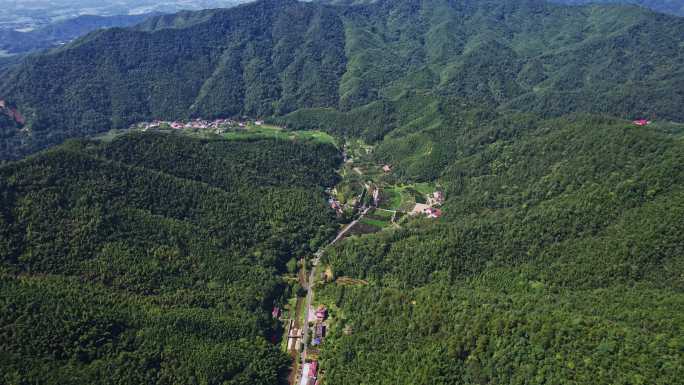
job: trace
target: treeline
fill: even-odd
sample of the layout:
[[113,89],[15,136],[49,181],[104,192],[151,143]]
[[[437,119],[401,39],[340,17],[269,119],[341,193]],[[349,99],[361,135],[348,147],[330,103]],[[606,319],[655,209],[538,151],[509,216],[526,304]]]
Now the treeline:
[[335,216],[327,207],[322,189],[330,184],[340,157],[331,145],[273,140],[244,141],[204,140],[165,134],[142,134],[122,137],[109,143],[74,141],[24,160],[0,166],[0,272],[2,277],[0,345],[4,359],[1,363],[4,383],[175,383],[281,383],[289,360],[269,342],[278,331],[269,309],[282,300],[286,286],[278,277],[290,259],[312,251],[335,233]]

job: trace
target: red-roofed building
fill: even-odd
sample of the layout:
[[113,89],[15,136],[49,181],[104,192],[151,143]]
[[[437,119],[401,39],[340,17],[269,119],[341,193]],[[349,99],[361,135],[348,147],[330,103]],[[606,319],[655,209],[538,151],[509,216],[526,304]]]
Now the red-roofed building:
[[427,214],[429,218],[438,218],[442,216],[442,212],[440,209],[434,208],[429,208]]
[[316,317],[319,321],[322,321],[326,319],[327,317],[327,309],[323,306],[322,306],[318,308],[315,313]]
[[634,120],[633,123],[638,126],[645,126],[650,124],[652,122],[645,119],[637,119],[639,120]]

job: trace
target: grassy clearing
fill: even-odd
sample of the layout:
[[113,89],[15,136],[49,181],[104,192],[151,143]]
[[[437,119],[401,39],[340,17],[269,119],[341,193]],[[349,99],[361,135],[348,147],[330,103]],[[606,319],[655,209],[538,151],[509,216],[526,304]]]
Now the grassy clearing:
[[365,217],[360,221],[360,222],[367,225],[373,226],[384,229],[390,225],[390,223],[386,221]]
[[384,198],[380,205],[381,208],[386,209],[393,210],[397,210],[401,208],[404,198],[404,196],[399,188],[388,188],[383,191]]
[[429,183],[418,183],[414,184],[388,187],[383,190],[383,194],[384,198],[382,203],[381,203],[379,208],[396,211],[411,211],[415,203],[425,203],[427,196],[431,194],[436,190],[436,185]]
[[428,195],[434,193],[432,192],[436,191],[436,187],[434,184],[430,183],[417,183],[410,186],[414,188],[414,189],[424,195]]
[[254,125],[249,125],[246,129],[242,130],[228,132],[220,135],[222,137],[229,140],[261,138],[268,139],[297,140],[309,140],[338,146],[334,138],[328,134],[320,131],[286,131],[279,127],[267,125],[258,126]]
[[392,211],[381,209],[376,209],[378,210],[374,210],[371,214],[373,217],[386,219],[390,220],[394,214],[394,212]]

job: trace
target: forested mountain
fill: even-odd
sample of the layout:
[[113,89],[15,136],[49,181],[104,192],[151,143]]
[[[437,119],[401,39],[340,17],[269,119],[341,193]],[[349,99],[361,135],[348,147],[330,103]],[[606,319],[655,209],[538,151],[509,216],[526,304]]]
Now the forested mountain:
[[680,16],[684,16],[684,2],[680,0],[553,0],[553,1],[564,4],[573,5],[598,4],[632,4],[651,9],[658,12],[667,13]]
[[684,20],[632,7],[597,6],[569,7],[532,0],[503,1],[487,0],[415,0],[381,1],[365,5],[328,5],[287,0],[264,0],[234,8],[175,18],[162,18],[138,29],[115,29],[97,32],[55,52],[33,56],[1,80],[0,97],[16,104],[27,119],[27,129],[4,136],[0,144],[4,158],[15,157],[68,138],[125,126],[140,120],[243,115],[258,116],[282,115],[306,108],[331,108],[329,112],[372,109],[412,93],[445,98],[462,98],[501,110],[532,111],[544,116],[557,116],[576,111],[600,113],[629,118],[640,117],[684,121],[681,107],[684,103],[684,47],[680,44],[684,31]]
[[25,32],[21,32],[9,29],[0,30],[0,50],[4,50],[9,53],[16,54],[51,48],[71,41],[88,33],[101,28],[122,27],[133,26],[157,14],[143,14],[140,15],[98,16],[90,15],[86,15],[54,23],[41,28]]
[[0,168],[0,382],[4,384],[42,383],[47,384],[140,383],[153,384],[282,384],[290,361],[270,342],[279,325],[270,316],[271,307],[281,302],[285,285],[279,277],[289,259],[316,247],[335,232],[334,215],[327,209],[322,188],[335,183],[334,170],[341,159],[333,145],[273,140],[237,141],[192,139],[178,135],[140,134],[119,138],[110,143],[75,141]]
[[640,128],[623,121],[592,116],[573,116],[545,121],[532,115],[500,115],[474,110],[452,113],[452,130],[436,125],[403,138],[385,139],[378,157],[398,162],[395,167],[399,180],[436,177],[447,195],[443,219],[414,221],[398,229],[346,240],[324,257],[335,275],[368,281],[368,285],[325,285],[316,294],[335,304],[332,311],[339,325],[327,339],[321,363],[326,369],[326,384],[640,384],[679,384],[684,372],[684,243],[681,236],[684,232],[684,127],[665,125]]

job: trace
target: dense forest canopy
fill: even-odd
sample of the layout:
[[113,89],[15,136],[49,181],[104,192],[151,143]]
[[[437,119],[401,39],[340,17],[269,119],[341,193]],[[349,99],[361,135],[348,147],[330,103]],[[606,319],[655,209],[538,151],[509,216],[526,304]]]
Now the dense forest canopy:
[[268,315],[272,306],[282,300],[284,285],[279,276],[288,260],[314,249],[335,232],[334,216],[326,207],[322,189],[335,182],[333,172],[341,158],[331,145],[274,140],[238,141],[192,139],[178,135],[140,134],[122,137],[110,143],[74,141],[29,158],[0,167],[0,351],[0,382],[9,384],[40,383],[130,383],[279,384],[290,362],[270,341],[278,326]]
[[323,384],[652,384],[673,385],[684,379],[684,101],[684,19],[632,6],[599,5],[567,6],[536,0],[430,0],[328,1],[263,0],[231,9],[181,13],[154,18],[136,27],[95,32],[61,49],[32,56],[0,77],[0,160],[18,158],[56,143],[66,143],[0,167],[0,383],[39,383],[284,384],[289,358],[271,343],[281,327],[268,313],[293,291],[281,274],[297,269],[296,257],[311,254],[337,234],[339,221],[325,201],[325,190],[338,184],[343,156],[333,145],[298,139],[200,139],[179,134],[135,133],[104,141],[73,139],[148,120],[235,117],[245,120],[259,118],[295,130],[320,129],[363,151],[362,160],[375,174],[352,171],[363,184],[393,187],[422,182],[445,194],[440,219],[408,216],[374,234],[354,235],[326,249],[320,261],[327,277],[316,282],[314,299],[329,306],[329,330],[319,356]]
[[684,35],[684,20],[633,7],[594,6],[570,7],[535,0],[499,1],[404,0],[375,2],[367,5],[327,5],[286,0],[263,0],[229,9],[160,17],[138,28],[98,31],[57,51],[31,57],[0,80],[0,97],[17,104],[28,120],[26,131],[13,130],[1,142],[3,158],[15,157],[69,138],[126,126],[141,120],[250,115],[256,117],[278,116],[308,108],[328,108],[338,111],[370,108],[375,103],[389,103],[411,92],[446,98],[463,98],[503,110],[518,110],[552,117],[574,112],[593,112],[628,118],[647,117],[653,119],[683,121],[684,47],[678,43]]
[[413,144],[430,147],[436,157],[451,149],[441,160],[413,157],[415,150],[407,138],[385,142],[395,159],[403,159],[395,171],[403,178],[418,169],[433,173],[425,164],[444,161],[437,179],[447,194],[443,220],[417,220],[398,229],[350,239],[326,253],[324,262],[331,264],[334,276],[365,280],[368,286],[325,285],[317,294],[335,305],[333,312],[340,325],[328,339],[322,358],[328,384],[504,383],[509,384],[551,383],[568,384],[678,384],[684,373],[684,258],[684,221],[684,126],[638,127],[623,121],[590,116],[546,120],[527,115],[486,116],[472,113],[459,116],[464,131],[445,133],[438,128],[421,133],[424,138],[439,136],[438,142]]

